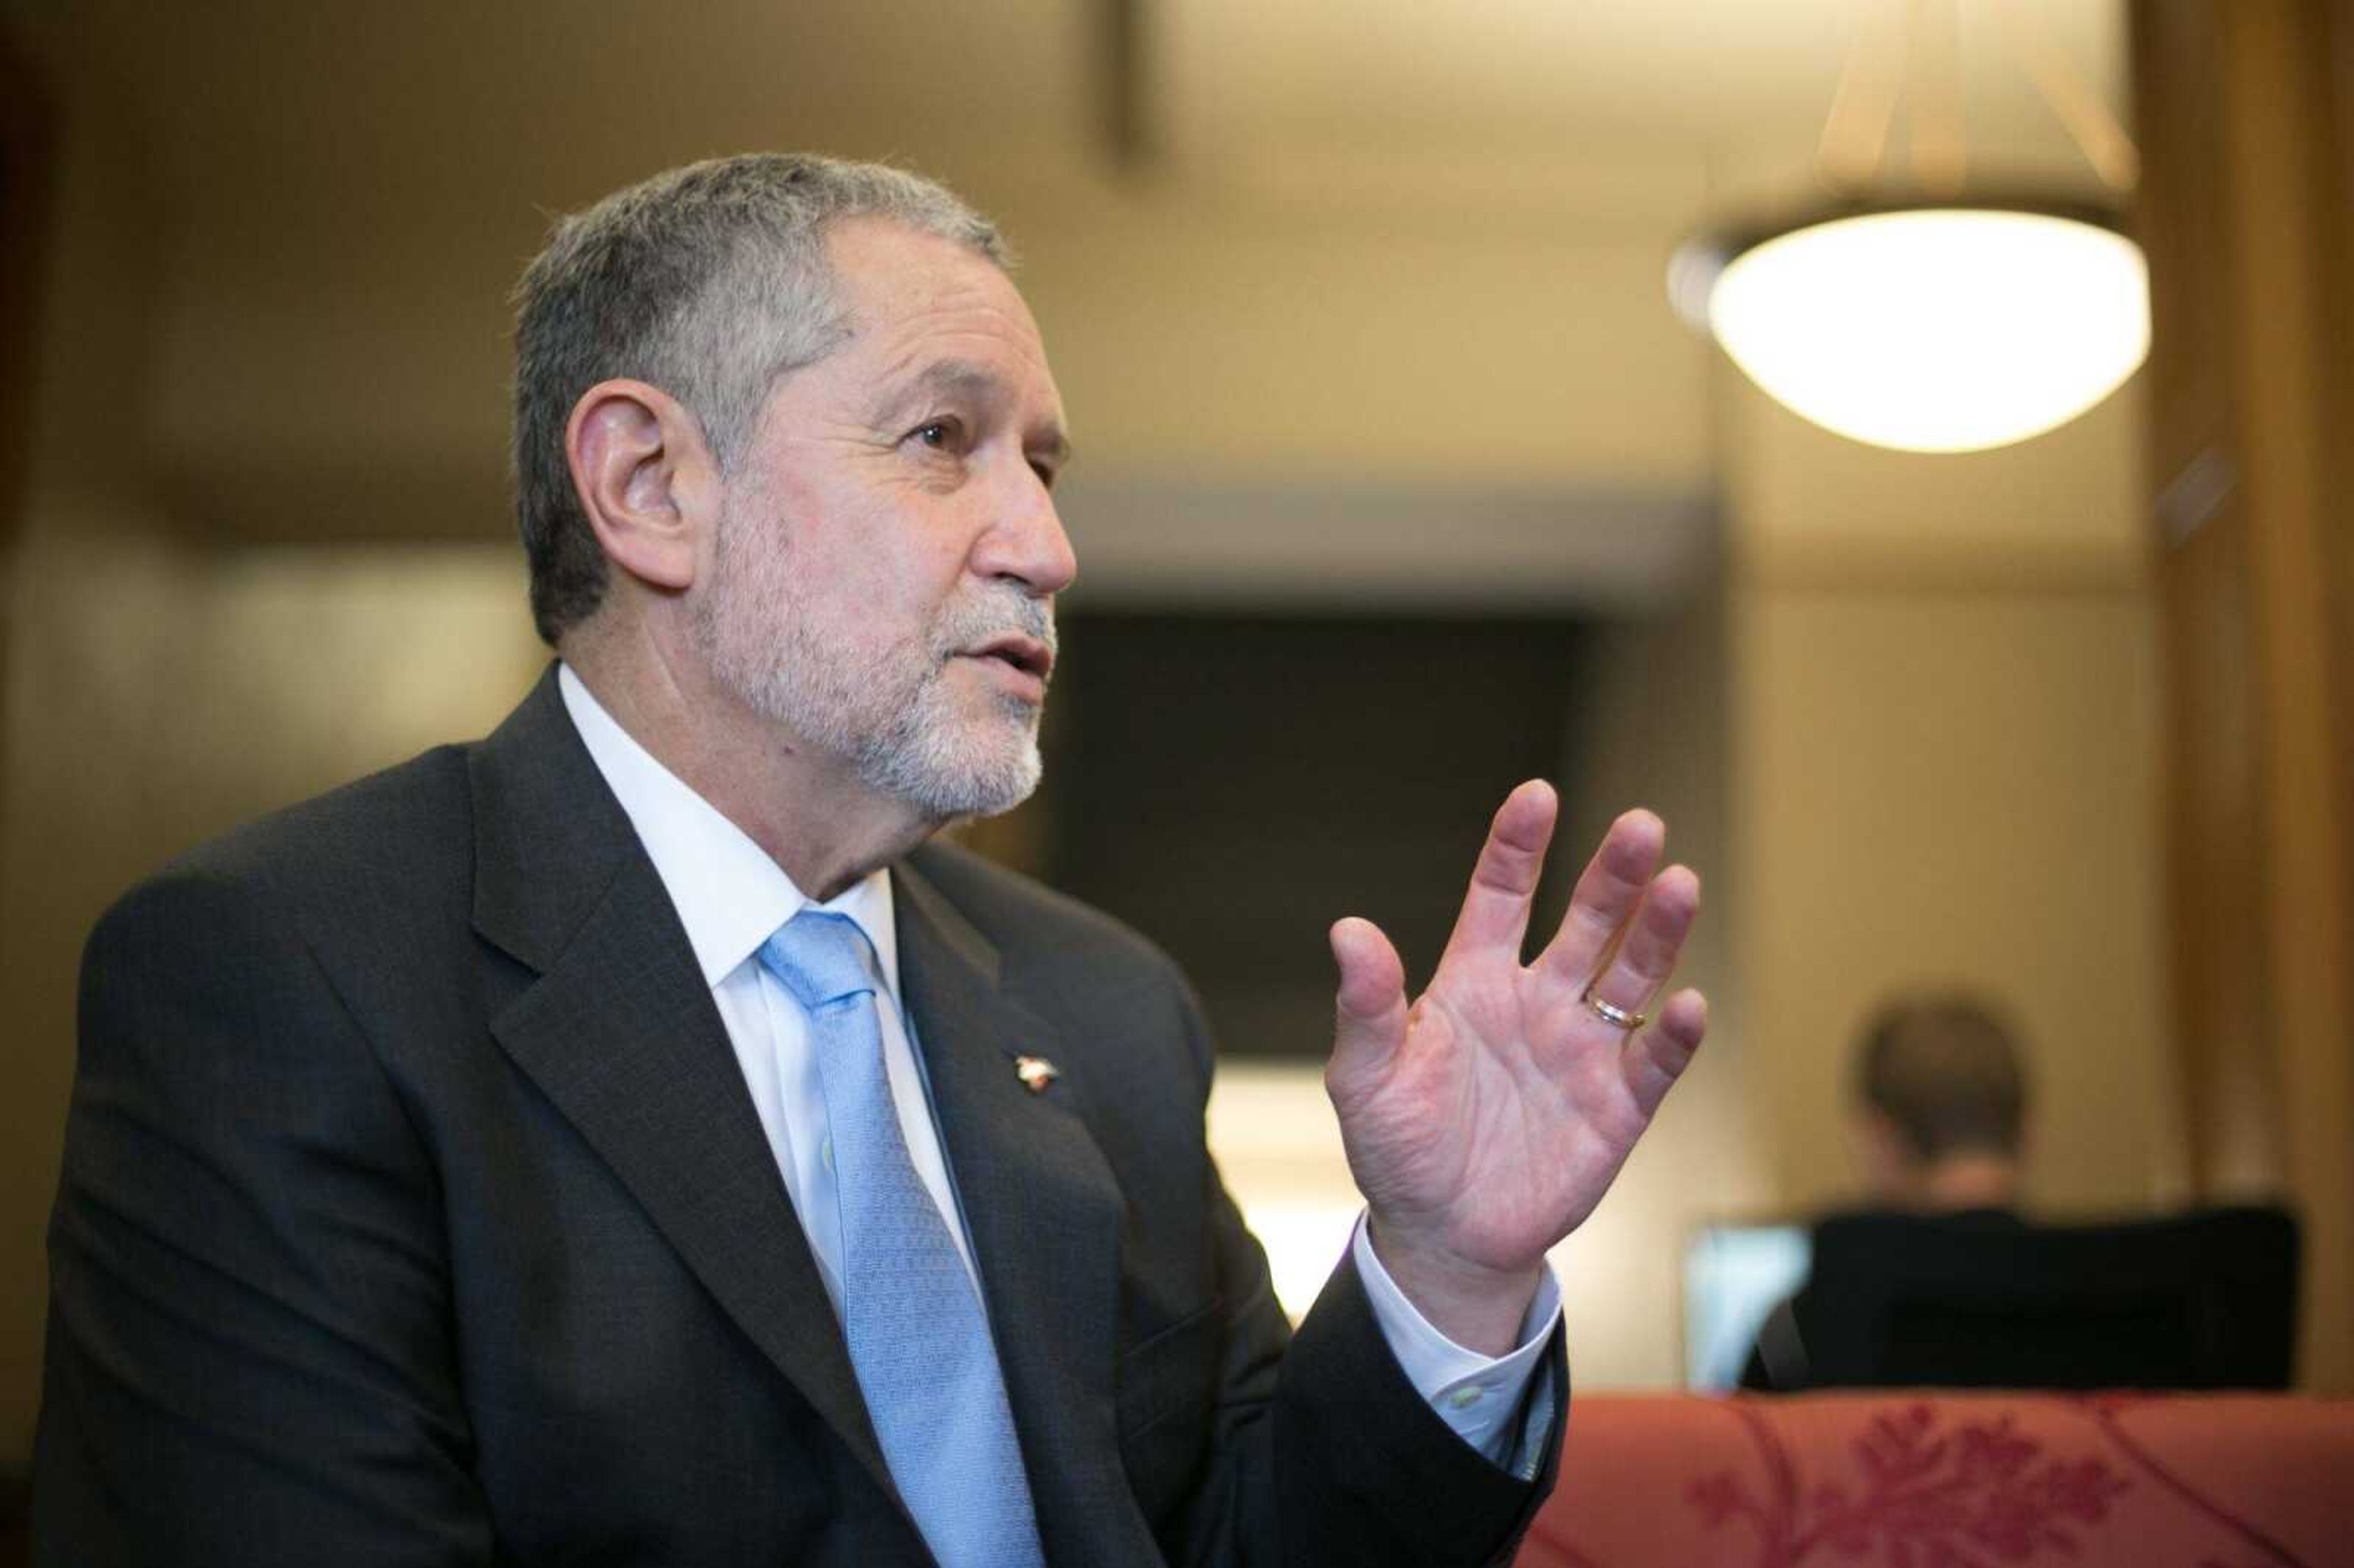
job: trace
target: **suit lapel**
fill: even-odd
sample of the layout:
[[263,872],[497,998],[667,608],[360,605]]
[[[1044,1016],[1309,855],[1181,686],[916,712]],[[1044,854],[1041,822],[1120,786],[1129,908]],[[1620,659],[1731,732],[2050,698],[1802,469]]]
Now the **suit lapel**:
[[1068,1074],[1034,1094],[1014,1070],[1016,1056],[1064,1056],[1052,1028],[1001,986],[996,950],[920,873],[904,862],[893,869],[900,980],[980,1273],[1049,1561],[1108,1561],[1152,1548],[1133,1509],[1116,1508],[1131,1491],[1120,1467],[1112,1399],[1118,1317],[1122,1198],[1110,1168],[1079,1112],[1079,1089]]
[[713,1001],[661,880],[564,712],[553,673],[473,757],[477,851],[476,930],[540,974],[491,1024],[495,1038],[623,1182],[724,1310],[828,1422],[887,1496],[896,1499],[826,1293]]

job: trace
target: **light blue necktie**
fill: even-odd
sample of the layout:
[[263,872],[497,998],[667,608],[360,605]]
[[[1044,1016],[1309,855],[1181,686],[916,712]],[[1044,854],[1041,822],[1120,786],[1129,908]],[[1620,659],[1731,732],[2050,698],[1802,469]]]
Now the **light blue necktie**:
[[945,1568],[1038,1568],[1043,1560],[1027,1480],[985,1312],[941,1213],[914,1167],[897,1118],[884,1064],[871,948],[864,932],[846,916],[804,908],[762,947],[759,959],[807,1011],[827,1109],[844,1255],[841,1277],[843,1327],[854,1368],[893,1478],[930,1550]]

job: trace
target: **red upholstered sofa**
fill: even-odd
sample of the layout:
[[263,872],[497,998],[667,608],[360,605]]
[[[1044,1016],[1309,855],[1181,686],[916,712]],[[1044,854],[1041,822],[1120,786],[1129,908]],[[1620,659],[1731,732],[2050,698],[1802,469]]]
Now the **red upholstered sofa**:
[[2354,1568],[2354,1402],[2283,1395],[1977,1393],[1901,1392],[1785,1396],[1578,1395],[1573,1404],[1559,1487],[1532,1531],[1517,1568],[2009,1568],[2010,1564],[2169,1568]]

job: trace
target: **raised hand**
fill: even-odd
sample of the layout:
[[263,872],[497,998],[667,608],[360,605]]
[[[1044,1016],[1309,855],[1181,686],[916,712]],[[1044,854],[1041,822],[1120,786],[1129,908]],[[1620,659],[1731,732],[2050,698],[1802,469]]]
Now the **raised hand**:
[[1619,816],[1581,875],[1559,932],[1530,965],[1519,957],[1558,805],[1551,787],[1533,780],[1513,790],[1495,816],[1450,939],[1427,989],[1408,1006],[1402,962],[1390,940],[1368,920],[1343,918],[1330,934],[1340,973],[1336,1041],[1326,1075],[1352,1173],[1370,1207],[1373,1244],[1386,1270],[1432,1324],[1467,1348],[1497,1354],[1512,1346],[1546,1253],[1592,1212],[1702,1040],[1707,1008],[1697,991],[1677,991],[1647,1024],[1639,1019],[1671,970],[1699,906],[1699,879],[1681,864],[1659,871],[1665,827],[1647,810]]

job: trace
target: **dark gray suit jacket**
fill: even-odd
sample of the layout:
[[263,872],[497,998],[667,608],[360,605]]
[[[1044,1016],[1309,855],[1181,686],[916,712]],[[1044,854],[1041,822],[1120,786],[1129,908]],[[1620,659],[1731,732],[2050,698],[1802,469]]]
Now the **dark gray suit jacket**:
[[[824,1291],[712,1000],[656,873],[571,726],[551,677],[484,743],[443,749],[237,832],[133,890],[98,926],[85,959],[80,1055],[51,1246],[52,1294],[35,1499],[36,1562],[66,1564],[919,1564],[929,1561],[893,1490]],[[1201,1141],[1211,1048],[1182,977],[1148,944],[1097,914],[951,849],[929,847],[894,869],[902,978],[985,1288],[1048,1558],[1056,1564],[1486,1563],[1506,1554],[1553,1478],[1560,1420],[1525,1482],[1463,1446],[1405,1382],[1345,1262],[1295,1339]],[[1062,1075],[1033,1095],[1012,1068],[1019,1054],[1050,1057]],[[1560,1412],[1567,1383],[1556,1343],[1536,1381]]]

